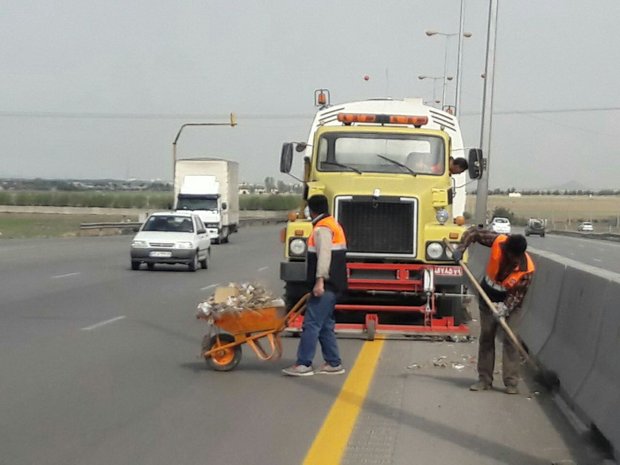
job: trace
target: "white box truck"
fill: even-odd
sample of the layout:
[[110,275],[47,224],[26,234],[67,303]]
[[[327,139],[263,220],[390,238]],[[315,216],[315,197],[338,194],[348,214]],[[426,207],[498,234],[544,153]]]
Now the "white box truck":
[[174,209],[195,211],[199,215],[206,227],[212,242],[217,243],[227,242],[231,233],[237,232],[239,223],[238,170],[238,162],[214,158],[178,159],[175,168],[174,191]]

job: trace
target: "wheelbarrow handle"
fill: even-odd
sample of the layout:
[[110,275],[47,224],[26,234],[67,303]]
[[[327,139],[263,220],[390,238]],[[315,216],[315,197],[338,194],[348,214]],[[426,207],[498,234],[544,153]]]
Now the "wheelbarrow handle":
[[291,309],[287,314],[284,319],[287,324],[305,311],[306,303],[309,298],[310,298],[311,294],[309,293],[304,294],[299,300]]

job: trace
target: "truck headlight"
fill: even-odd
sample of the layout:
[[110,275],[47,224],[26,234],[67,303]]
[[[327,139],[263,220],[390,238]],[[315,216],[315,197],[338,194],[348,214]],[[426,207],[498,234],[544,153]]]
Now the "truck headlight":
[[192,249],[193,247],[193,243],[191,242],[177,242],[175,245],[176,248],[181,249]]
[[438,260],[439,259],[443,256],[444,252],[444,247],[438,242],[432,242],[428,244],[427,243],[426,251],[427,257],[434,260]]
[[441,224],[445,224],[447,221],[449,217],[449,213],[446,209],[442,208],[441,208],[436,211],[436,217],[437,221]]
[[146,241],[138,240],[133,240],[131,246],[133,248],[144,248],[148,247],[148,243]]
[[289,243],[289,256],[303,256],[306,252],[306,240],[299,238],[293,238]]

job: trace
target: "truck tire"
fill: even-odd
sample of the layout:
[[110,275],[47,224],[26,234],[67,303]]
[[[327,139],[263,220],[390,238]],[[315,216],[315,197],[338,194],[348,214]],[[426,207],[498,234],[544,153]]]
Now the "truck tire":
[[228,227],[227,227],[225,228],[224,228],[222,236],[222,243],[227,243],[229,242],[229,238],[230,232]]

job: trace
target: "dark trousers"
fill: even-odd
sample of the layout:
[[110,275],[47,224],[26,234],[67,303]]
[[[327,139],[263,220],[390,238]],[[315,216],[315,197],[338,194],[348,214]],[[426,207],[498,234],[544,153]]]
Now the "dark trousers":
[[317,343],[320,343],[324,360],[332,366],[339,366],[341,362],[335,331],[334,311],[337,299],[336,293],[325,289],[325,293],[320,297],[311,296],[307,303],[297,355],[297,365],[311,366],[316,352]]
[[[502,371],[504,386],[517,386],[519,378],[520,355],[517,349],[510,342],[507,335],[504,334],[497,320],[488,307],[485,302],[481,299],[479,304],[480,316],[480,331],[478,361],[478,372],[480,381],[487,384],[492,384],[495,364],[495,339],[498,332],[502,333],[503,351],[503,369]],[[519,310],[517,309],[510,314],[507,320],[510,327],[510,320],[514,318]]]

